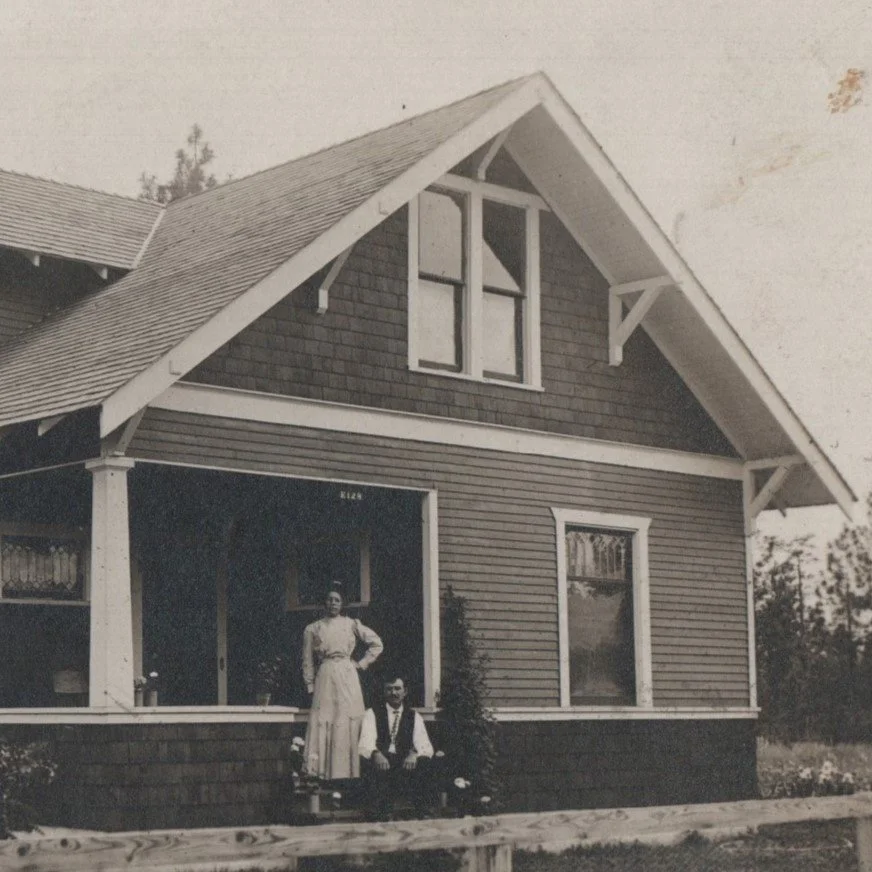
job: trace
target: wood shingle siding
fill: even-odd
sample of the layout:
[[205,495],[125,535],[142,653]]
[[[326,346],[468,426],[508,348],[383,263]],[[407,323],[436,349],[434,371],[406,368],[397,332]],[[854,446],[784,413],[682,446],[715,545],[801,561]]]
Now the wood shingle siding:
[[330,291],[330,304],[323,316],[314,313],[314,287],[302,286],[205,361],[185,378],[203,383],[447,417],[646,445],[733,456],[733,449],[643,331],[637,331],[626,346],[624,363],[618,368],[608,365],[608,285],[551,213],[543,213],[541,229],[541,332],[543,392],[409,371],[407,353],[407,212],[404,208],[358,242]]
[[18,252],[0,249],[0,343],[18,334],[43,320],[48,314],[95,287],[100,282],[89,268],[79,264],[66,263],[44,257],[39,268],[35,267]]
[[167,462],[390,486],[439,490],[440,581],[468,599],[474,630],[493,659],[492,702],[498,705],[557,705],[559,700],[556,550],[552,506],[651,516],[649,565],[655,706],[747,705],[749,696],[745,566],[741,487],[739,482],[482,450],[465,449],[156,410],[147,411],[129,452],[132,457]]

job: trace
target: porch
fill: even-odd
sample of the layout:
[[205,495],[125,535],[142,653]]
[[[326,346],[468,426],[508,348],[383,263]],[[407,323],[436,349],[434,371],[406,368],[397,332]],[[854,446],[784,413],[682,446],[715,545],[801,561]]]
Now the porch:
[[[413,704],[433,706],[438,645],[434,563],[435,493],[147,463],[113,459],[7,478],[0,487],[0,720],[38,723],[43,714],[53,722],[114,722],[157,718],[162,721],[304,720],[308,701],[301,677],[302,628],[318,615],[326,581],[338,578],[346,594],[347,613],[375,629],[386,643],[380,666],[397,667],[408,676]],[[256,705],[259,663],[278,661],[269,708]],[[157,708],[135,706],[134,678],[155,673],[148,686],[157,690]],[[367,703],[376,691],[377,670],[361,674]]]

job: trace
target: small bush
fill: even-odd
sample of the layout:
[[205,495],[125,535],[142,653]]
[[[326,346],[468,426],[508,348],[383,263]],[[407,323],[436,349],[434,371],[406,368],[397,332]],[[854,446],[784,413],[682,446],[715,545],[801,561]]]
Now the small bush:
[[465,814],[482,814],[499,810],[502,790],[497,770],[496,722],[486,706],[488,657],[477,649],[466,612],[466,599],[455,594],[449,585],[442,596],[442,631],[444,664],[437,719],[441,726],[441,734],[450,762],[445,776],[452,806]]
[[0,738],[0,838],[9,838],[11,829],[31,830],[35,827],[37,818],[36,808],[40,794],[52,781],[56,773],[56,764],[52,758],[47,743],[20,744]]

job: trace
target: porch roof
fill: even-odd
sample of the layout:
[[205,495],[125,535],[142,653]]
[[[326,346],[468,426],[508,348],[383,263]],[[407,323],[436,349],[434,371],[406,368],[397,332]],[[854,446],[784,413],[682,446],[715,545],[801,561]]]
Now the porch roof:
[[163,208],[157,204],[7,171],[0,171],[0,246],[77,261],[129,270],[134,267],[137,258]]
[[58,415],[84,407],[101,406],[101,432],[107,435],[367,232],[468,155],[509,129],[504,146],[612,285],[665,276],[672,281],[641,324],[746,461],[801,455],[806,464],[792,472],[779,494],[785,506],[837,503],[848,513],[857,497],[734,331],[714,301],[546,76],[538,74],[505,84],[412,119],[168,205],[136,269],[114,285],[101,290],[17,337],[0,351],[0,425]]

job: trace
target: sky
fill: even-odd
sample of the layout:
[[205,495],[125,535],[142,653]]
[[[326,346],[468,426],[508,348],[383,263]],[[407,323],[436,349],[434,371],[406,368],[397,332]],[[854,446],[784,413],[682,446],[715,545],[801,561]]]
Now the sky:
[[[217,154],[213,168],[219,179],[245,175],[540,69],[547,73],[678,248],[783,394],[863,499],[872,487],[872,320],[868,315],[872,265],[872,4],[859,0],[830,4],[814,0],[737,0],[569,2],[382,0],[322,0],[318,4],[286,0],[113,0],[4,0],[0,14],[0,167],[121,194],[136,195],[141,171],[171,176],[173,156],[196,121]],[[844,519],[834,508],[763,514],[761,530],[786,535],[814,532],[822,542],[836,535]]]

